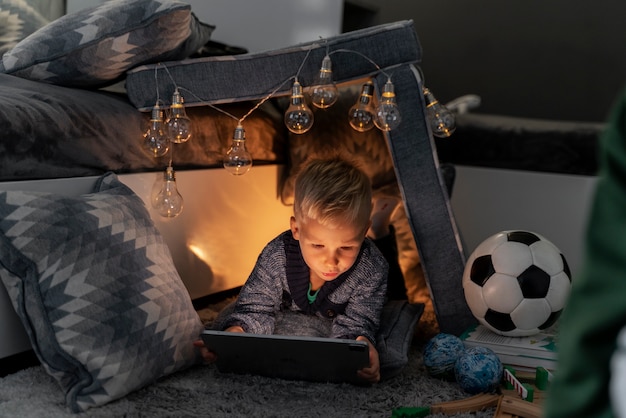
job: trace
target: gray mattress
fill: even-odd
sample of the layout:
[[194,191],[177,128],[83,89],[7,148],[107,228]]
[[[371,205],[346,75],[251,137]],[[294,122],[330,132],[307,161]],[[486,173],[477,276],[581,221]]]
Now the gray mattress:
[[[121,173],[162,170],[169,161],[165,159],[155,159],[142,149],[143,133],[147,127],[148,114],[135,108],[125,95],[98,90],[87,90],[65,87],[28,80],[0,73],[0,181],[71,177],[97,175],[110,171]],[[198,107],[188,111],[193,124],[193,141],[176,145],[173,157],[175,166],[180,169],[221,167],[225,146],[232,136],[233,122],[222,114],[206,107]],[[247,130],[256,139],[248,144],[255,156],[256,164],[285,162],[285,142],[280,120],[270,103],[250,118]],[[236,113],[249,109],[249,103],[231,104],[230,111]]]

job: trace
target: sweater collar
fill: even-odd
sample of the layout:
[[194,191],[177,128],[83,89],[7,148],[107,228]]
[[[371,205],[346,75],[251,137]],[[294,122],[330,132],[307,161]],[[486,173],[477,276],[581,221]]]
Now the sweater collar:
[[305,262],[300,248],[299,241],[294,238],[290,230],[284,234],[284,239],[286,259],[286,275],[288,284],[292,299],[301,310],[307,312],[315,312],[320,307],[330,294],[344,282],[358,263],[363,251],[362,247],[356,261],[350,269],[340,275],[334,280],[324,283],[319,292],[314,302],[310,304],[306,296],[308,291],[310,280],[310,270]]

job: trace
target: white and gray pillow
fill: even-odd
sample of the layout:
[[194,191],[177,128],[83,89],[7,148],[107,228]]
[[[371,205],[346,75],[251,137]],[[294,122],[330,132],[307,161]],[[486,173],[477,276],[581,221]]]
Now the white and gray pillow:
[[68,407],[74,412],[83,411],[121,397],[152,382],[158,378],[198,363],[198,355],[192,344],[202,330],[202,324],[185,287],[176,271],[168,248],[152,222],[142,200],[120,181],[114,173],[108,173],[98,179],[92,193],[75,197],[40,192],[0,191],[0,277],[25,328],[35,352],[47,372],[57,380],[65,394]]
[[110,84],[120,79],[127,70],[141,64],[183,59],[200,49],[210,38],[214,26],[200,22],[192,12],[189,4],[181,1],[163,0],[110,0],[97,6],[80,10],[57,19],[28,36],[3,55],[0,72],[54,84],[79,87],[91,87]]
[[0,54],[3,54],[14,47],[23,39],[40,28],[48,24],[49,20],[26,0],[0,0]]

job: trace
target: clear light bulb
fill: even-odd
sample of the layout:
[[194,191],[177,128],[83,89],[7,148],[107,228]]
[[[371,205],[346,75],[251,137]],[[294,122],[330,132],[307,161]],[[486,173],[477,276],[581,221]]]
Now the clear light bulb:
[[396,103],[396,97],[393,84],[389,78],[384,86],[379,105],[376,108],[376,117],[374,120],[375,125],[382,131],[389,131],[398,127],[401,121],[401,117],[399,109]]
[[311,100],[314,106],[324,109],[333,105],[337,100],[339,95],[337,87],[332,79],[332,65],[330,57],[326,55],[323,60],[320,70],[310,90],[311,94]]
[[456,128],[454,114],[447,109],[444,105],[440,104],[431,92],[425,87],[423,91],[425,98],[427,118],[432,130],[434,136],[441,138],[451,137]]
[[363,85],[360,96],[357,102],[349,111],[349,123],[354,129],[360,132],[368,131],[374,127],[375,111],[372,103],[374,88],[372,81],[369,81]]
[[297,134],[302,134],[310,130],[313,125],[314,117],[313,113],[309,107],[306,104],[300,83],[296,80],[293,85],[292,89],[292,93],[290,101],[290,105],[285,112],[284,119],[285,124],[290,131]]
[[154,187],[153,189],[153,193],[156,191],[151,200],[152,205],[159,215],[163,217],[172,218],[177,216],[183,211],[183,199],[177,188],[174,171],[172,167],[168,166],[164,174],[163,180],[161,183],[160,188]]
[[177,88],[172,95],[172,103],[170,107],[170,114],[166,122],[167,123],[168,133],[171,141],[175,143],[183,143],[189,140],[191,136],[191,121],[187,115],[184,106],[184,100]]
[[166,132],[163,116],[163,112],[158,103],[152,108],[149,129],[144,134],[144,141],[143,145],[145,150],[154,157],[161,157],[167,154],[169,150],[170,142]]
[[247,150],[245,144],[245,132],[241,124],[238,124],[233,135],[233,141],[225,156],[224,163],[225,169],[234,175],[242,175],[248,172],[252,166],[253,163],[251,154]]

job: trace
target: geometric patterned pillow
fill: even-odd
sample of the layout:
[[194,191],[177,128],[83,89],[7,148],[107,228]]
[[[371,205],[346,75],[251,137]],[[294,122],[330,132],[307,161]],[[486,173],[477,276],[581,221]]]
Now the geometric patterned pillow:
[[16,44],[27,36],[49,23],[49,20],[24,0],[0,0],[0,54],[3,54],[13,48]]
[[83,411],[121,397],[152,382],[158,378],[197,363],[198,357],[192,343],[202,330],[201,321],[175,268],[168,248],[152,222],[142,200],[110,172],[99,178],[92,193],[74,197],[42,192],[0,191],[0,277],[25,328],[35,352],[47,372],[57,380],[65,394],[68,407],[74,412]]
[[159,0],[111,0],[94,7],[83,9],[55,20],[24,39],[4,55],[0,67],[0,72],[54,84],[81,87],[98,86],[113,83],[123,76],[126,70],[141,64],[187,58],[209,41],[214,26],[200,23],[191,11],[191,6],[181,1]]

